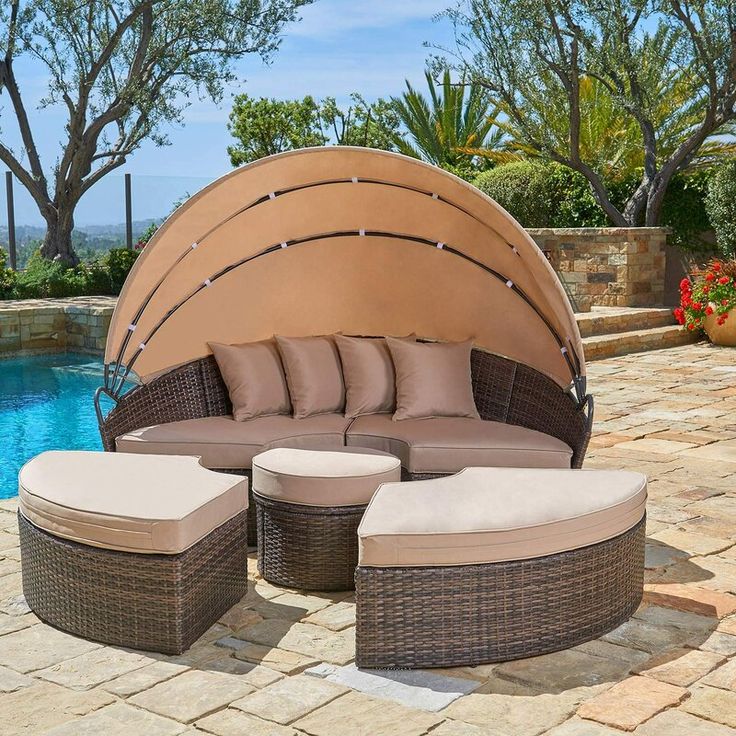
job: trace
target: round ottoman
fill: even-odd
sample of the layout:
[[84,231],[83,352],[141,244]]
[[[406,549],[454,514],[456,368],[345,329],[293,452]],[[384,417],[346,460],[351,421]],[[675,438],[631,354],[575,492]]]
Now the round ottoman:
[[388,453],[366,448],[346,447],[334,450],[324,451],[280,448],[269,450],[254,457],[252,481],[258,532],[258,568],[261,575],[270,582],[289,587],[320,591],[353,589],[358,553],[357,528],[367,505],[376,489],[383,483],[400,481],[401,461]]
[[359,527],[359,563],[356,573],[356,664],[363,668],[417,668],[468,666],[534,656],[574,646],[605,634],[627,620],[639,605],[643,593],[646,477],[638,473],[622,471],[506,468],[468,468],[455,475],[432,480],[383,485],[373,497]]

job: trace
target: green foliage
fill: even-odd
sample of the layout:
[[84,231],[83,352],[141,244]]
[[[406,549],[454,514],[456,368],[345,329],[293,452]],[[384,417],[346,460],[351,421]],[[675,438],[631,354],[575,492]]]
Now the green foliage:
[[10,299],[15,285],[16,275],[14,271],[7,267],[7,253],[0,247],[0,300],[5,299]]
[[[712,250],[712,243],[708,243],[703,240],[703,235],[714,229],[711,223],[717,221],[710,212],[707,206],[707,197],[711,180],[713,176],[713,169],[698,168],[675,176],[668,187],[662,210],[662,224],[668,226],[672,231],[668,238],[669,243],[688,251]],[[735,209],[733,222],[736,227],[736,210]]]
[[118,294],[129,271],[140,252],[139,250],[113,249],[99,259],[89,263],[84,263],[71,267],[59,259],[53,260],[44,259],[38,250],[31,256],[24,271],[14,272],[5,268],[5,253],[0,248],[0,299],[58,298],[73,296]]
[[717,246],[724,255],[733,258],[736,254],[736,160],[731,160],[717,168],[710,182],[706,199],[707,212],[716,235]]
[[553,188],[548,166],[536,162],[525,161],[512,163],[483,172],[474,180],[474,185],[501,205],[526,227],[549,227],[554,217],[552,196]]
[[508,162],[519,157],[506,150],[503,131],[494,123],[498,113],[485,89],[480,84],[452,83],[449,71],[445,70],[439,90],[430,72],[425,73],[429,94],[429,98],[406,82],[407,90],[398,98],[392,98],[392,103],[406,134],[393,136],[398,151],[406,155],[421,159],[451,171],[465,179],[472,179],[481,171],[499,162]]
[[255,99],[245,94],[237,95],[229,119],[228,129],[239,142],[227,148],[233,166],[238,166],[271,155],[285,151],[323,145],[327,140],[320,129],[319,105],[310,95],[300,100]]
[[394,140],[399,128],[399,119],[392,103],[381,98],[370,104],[359,93],[352,93],[350,97],[351,102],[346,111],[339,107],[334,97],[328,97],[323,100],[320,107],[320,119],[324,127],[324,133],[338,145],[368,147],[383,150],[394,150]]
[[[605,227],[611,225],[595,200],[586,178],[581,174],[563,165],[531,161],[503,165],[480,174],[473,183],[512,214],[524,227],[556,227],[560,228],[583,227]],[[711,228],[704,204],[710,173],[699,170],[691,173],[676,175],[668,189],[663,210],[663,224],[671,228],[670,243],[689,250],[696,250],[704,245],[701,236]],[[627,178],[606,182],[614,204],[624,203],[637,185],[640,172],[634,171]],[[736,201],[736,185],[730,201]]]
[[298,100],[254,99],[245,94],[236,96],[228,127],[230,132],[238,142],[227,149],[233,166],[238,166],[266,156],[295,149],[325,145],[331,141],[335,144],[376,148],[392,151],[399,124],[398,116],[390,102],[381,99],[369,104],[358,92],[350,95],[351,104],[345,109],[341,108],[332,96],[319,102],[310,96]]
[[141,249],[136,249],[130,250],[122,248],[110,250],[101,262],[103,268],[108,275],[111,291],[114,295],[119,293],[128,274],[140,253]]

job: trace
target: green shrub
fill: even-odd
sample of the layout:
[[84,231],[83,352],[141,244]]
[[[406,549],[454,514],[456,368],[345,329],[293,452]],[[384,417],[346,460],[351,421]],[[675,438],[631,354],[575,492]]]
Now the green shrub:
[[[504,165],[479,175],[473,183],[507,210],[525,227],[575,228],[584,227],[605,227],[612,225],[595,199],[587,179],[582,174],[559,164],[526,161]],[[711,174],[704,170],[693,174],[678,174],[672,179],[666,195],[662,213],[662,224],[671,228],[670,243],[691,250],[707,247],[700,236],[711,228],[704,202]],[[621,210],[638,183],[642,172],[635,171],[626,176],[606,184],[612,203]],[[729,202],[734,208],[734,219],[729,231],[736,246],[736,167],[733,174],[733,193]]]
[[122,288],[124,282],[135,261],[142,251],[138,249],[130,250],[122,248],[111,249],[102,260],[105,265],[111,283],[110,287],[113,294],[118,294]]
[[736,256],[736,160],[732,160],[719,166],[715,171],[709,184],[705,203],[708,216],[716,235],[717,246],[724,256],[731,257]]
[[0,299],[11,299],[16,283],[16,275],[14,271],[7,267],[7,253],[0,247]]
[[0,249],[0,299],[58,298],[73,296],[98,295],[111,295],[118,294],[129,271],[141,250],[112,249],[102,257],[89,263],[82,263],[74,267],[68,266],[59,261],[51,261],[43,258],[37,250],[29,259],[25,269],[16,273],[5,268],[5,254]]
[[523,161],[506,164],[481,173],[474,181],[474,185],[502,206],[524,227],[550,227],[553,214],[553,188],[548,165],[529,161]]

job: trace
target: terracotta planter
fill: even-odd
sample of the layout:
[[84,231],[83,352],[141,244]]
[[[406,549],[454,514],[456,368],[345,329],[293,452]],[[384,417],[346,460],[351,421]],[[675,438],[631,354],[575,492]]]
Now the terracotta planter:
[[725,324],[721,325],[717,325],[717,317],[715,314],[706,317],[704,321],[704,329],[711,342],[717,345],[736,347],[736,308],[730,310]]

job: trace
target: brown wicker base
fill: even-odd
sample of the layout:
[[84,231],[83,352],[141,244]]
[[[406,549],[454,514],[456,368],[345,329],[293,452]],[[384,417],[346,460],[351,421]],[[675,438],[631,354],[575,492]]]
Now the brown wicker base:
[[349,590],[355,587],[354,578],[358,555],[357,528],[365,510],[365,505],[335,507],[316,507],[279,502],[254,493],[258,532],[258,569],[262,576],[271,583],[288,587],[318,591]]
[[479,565],[433,567],[356,568],[357,621],[356,664],[366,668],[421,668],[466,666],[529,657],[571,647],[598,637],[620,625],[632,615],[641,601],[643,585],[645,520],[618,537],[588,547],[534,559]]
[[36,527],[18,513],[22,562],[23,591],[29,606],[44,621],[68,632],[108,644],[172,654],[182,653],[247,592],[246,515],[243,511],[183,553],[175,555],[139,554],[102,549],[59,538]]

